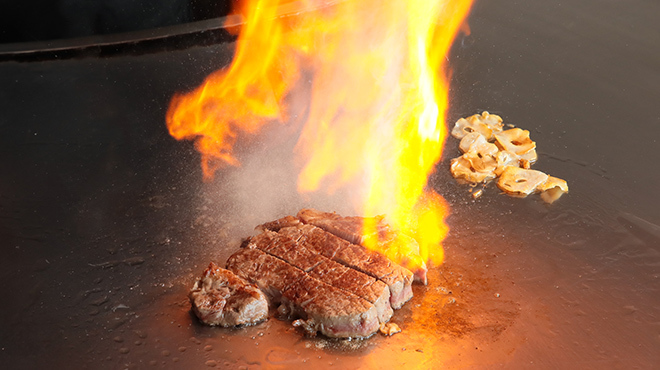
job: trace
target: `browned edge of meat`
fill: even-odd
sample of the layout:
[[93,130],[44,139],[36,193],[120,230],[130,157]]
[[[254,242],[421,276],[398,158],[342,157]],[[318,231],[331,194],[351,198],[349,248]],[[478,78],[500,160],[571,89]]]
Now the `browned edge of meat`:
[[299,225],[301,222],[299,218],[289,215],[282,218],[259,225],[254,229],[261,231],[270,230],[276,232],[285,227],[290,227]]
[[309,335],[314,336],[315,332],[320,332],[327,337],[336,338],[366,338],[377,332],[380,326],[375,306],[363,299],[352,294],[333,287],[310,276],[306,276],[283,293],[283,305],[293,305],[293,310],[300,310],[304,312],[301,319],[293,321],[294,326],[301,326]]
[[347,267],[331,260],[327,259],[309,272],[310,276],[326,282],[335,287],[355,294],[373,304],[376,308],[378,319],[380,323],[386,323],[391,319],[393,312],[390,301],[390,292],[389,288],[385,283],[359,271]]
[[[425,262],[419,252],[419,245],[415,239],[399,231],[393,230],[384,221],[384,216],[368,217],[345,217],[334,213],[324,212],[313,209],[301,209],[296,216],[304,223],[314,225],[353,244],[358,244],[366,247],[372,243],[376,244],[376,249],[384,254],[389,250],[398,256],[396,258],[400,265],[413,271],[414,281],[427,285],[427,275],[428,270]],[[368,220],[377,226],[374,233],[364,236],[363,231],[364,223]],[[297,226],[292,222],[290,226]]]
[[398,265],[376,252],[370,251],[363,247],[356,245],[312,225],[303,225],[296,227],[282,228],[279,233],[288,236],[304,246],[309,250],[351,268],[380,280],[387,285],[390,291],[390,303],[393,309],[397,309],[412,298],[412,289],[411,285],[413,278],[412,272]]
[[355,295],[333,287],[321,281],[310,276],[302,270],[280,259],[258,249],[244,248],[230,256],[227,262],[227,268],[249,281],[257,285],[268,297],[272,304],[279,305],[278,312],[291,318],[300,317],[300,320],[296,320],[296,325],[306,328],[309,334],[319,332],[329,337],[352,338],[367,337],[372,335],[378,330],[379,324],[376,307],[367,301]]
[[219,267],[212,261],[200,278],[194,285],[189,294],[192,310],[202,323],[214,326],[216,325],[225,327],[256,324],[268,318],[268,304],[265,295],[258,289],[228,270]]
[[246,247],[257,248],[294,266],[306,272],[311,276],[332,286],[356,295],[373,304],[377,310],[379,322],[383,323],[389,321],[393,314],[390,302],[390,291],[386,284],[368,275],[340,264],[308,249],[301,243],[284,235],[267,230],[251,239]]

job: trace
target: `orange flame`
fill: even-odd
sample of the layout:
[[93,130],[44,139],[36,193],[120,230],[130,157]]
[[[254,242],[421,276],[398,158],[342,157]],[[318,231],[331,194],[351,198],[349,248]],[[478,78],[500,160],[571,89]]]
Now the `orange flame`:
[[[201,154],[205,178],[211,178],[215,170],[223,164],[239,165],[231,149],[239,133],[255,133],[269,121],[287,122],[287,111],[282,100],[292,91],[303,70],[313,75],[309,115],[295,150],[304,161],[297,183],[300,192],[326,190],[331,191],[356,182],[366,183],[367,195],[359,207],[364,215],[386,214],[391,226],[415,237],[421,246],[418,253],[422,260],[440,264],[443,258],[440,244],[448,230],[444,222],[448,209],[442,197],[427,189],[427,179],[440,158],[446,134],[444,119],[448,104],[447,55],[457,32],[462,28],[473,0],[344,1],[291,17],[278,17],[278,0],[247,0],[239,11],[247,20],[240,32],[234,61],[228,69],[215,72],[194,92],[174,96],[167,115],[167,126],[176,139],[196,139],[196,145]],[[365,235],[371,234],[377,226],[366,224]],[[302,0],[309,7],[319,4],[319,0]]]

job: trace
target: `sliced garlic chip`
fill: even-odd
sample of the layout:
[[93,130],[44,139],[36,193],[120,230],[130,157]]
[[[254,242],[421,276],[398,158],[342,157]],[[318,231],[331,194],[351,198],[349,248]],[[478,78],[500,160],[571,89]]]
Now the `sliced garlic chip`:
[[508,151],[502,150],[497,153],[496,157],[497,163],[497,167],[494,172],[499,177],[507,166],[511,166],[520,167],[520,160],[518,156]]
[[461,139],[465,136],[470,133],[477,132],[483,135],[487,139],[492,136],[492,130],[486,124],[482,122],[478,119],[474,119],[472,115],[469,119],[462,118],[457,121],[451,133],[455,138]]
[[519,168],[512,166],[506,166],[497,183],[498,187],[502,190],[512,195],[526,196],[537,190],[540,184],[544,183],[548,178],[549,176],[539,171]]
[[476,170],[472,167],[470,162],[462,156],[457,158],[452,159],[451,162],[450,170],[453,176],[457,179],[459,179],[474,183],[479,183],[489,181],[496,177],[493,172],[480,172]]
[[488,142],[484,136],[477,132],[471,132],[463,137],[460,142],[459,149],[464,153],[468,152],[473,145],[484,144]]
[[529,152],[536,148],[536,143],[530,139],[528,130],[523,130],[519,128],[514,128],[494,134],[497,145],[504,150],[506,150],[520,156]]
[[468,152],[462,156],[470,162],[472,168],[479,172],[493,172],[497,167],[497,161],[496,157],[498,152],[497,146],[493,144],[485,142],[480,143],[474,143]]
[[520,163],[521,161],[520,167],[528,169],[533,164],[536,162],[538,158],[537,153],[535,149],[533,149],[521,155],[520,156]]
[[503,129],[503,121],[501,117],[497,115],[491,114],[487,111],[483,111],[481,115],[481,121],[487,125],[493,132],[501,132]]
[[563,194],[568,192],[568,186],[566,181],[552,176],[548,176],[548,179],[543,183],[538,186],[537,190],[541,191],[540,197],[547,203],[551,204],[562,196]]

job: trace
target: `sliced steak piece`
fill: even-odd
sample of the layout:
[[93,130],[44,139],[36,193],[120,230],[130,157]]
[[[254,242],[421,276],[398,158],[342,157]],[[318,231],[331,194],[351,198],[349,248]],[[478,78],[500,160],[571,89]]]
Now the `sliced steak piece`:
[[246,248],[240,250],[229,257],[227,261],[226,268],[242,278],[255,285],[265,293],[272,306],[276,306],[280,303],[282,292],[305,276],[305,272],[293,266],[260,250]]
[[247,243],[244,243],[244,246],[250,248],[256,248],[283,260],[292,265],[306,272],[308,272],[316,266],[326,260],[326,258],[316,253],[312,253],[294,240],[290,238],[268,230],[262,233],[249,239]]
[[327,259],[309,272],[310,276],[327,283],[335,287],[354,294],[373,304],[377,312],[379,323],[385,323],[389,321],[394,313],[390,303],[390,291],[387,285],[381,281],[358,271],[344,266],[332,260]]
[[270,230],[276,232],[285,227],[290,227],[299,225],[301,223],[300,219],[289,215],[282,218],[269,222],[263,224],[256,227],[255,229],[262,231],[266,230]]
[[310,334],[320,332],[329,337],[366,337],[372,335],[378,330],[379,324],[376,307],[369,302],[353,294],[331,286],[310,276],[302,270],[280,259],[258,249],[244,248],[233,254],[228,260],[227,268],[249,281],[257,285],[269,298],[273,304],[279,304],[278,311],[282,314],[292,317],[301,317],[296,321],[296,325],[305,327]]
[[249,248],[256,248],[265,252],[307,272],[311,276],[332,286],[354,294],[373,304],[376,308],[379,322],[388,322],[393,313],[390,303],[390,292],[386,284],[372,277],[343,265],[306,248],[303,244],[282,234],[266,230],[261,234],[251,238],[245,246]]
[[268,303],[265,296],[261,291],[230,271],[221,268],[212,262],[203,273],[201,277],[194,285],[189,294],[189,298],[192,305],[192,310],[202,322],[209,325],[230,326],[246,325],[258,323],[266,319],[268,314]]
[[[347,241],[367,247],[372,246],[381,253],[395,259],[400,264],[414,272],[414,280],[427,285],[427,269],[426,264],[419,252],[419,245],[415,239],[399,231],[393,230],[384,221],[384,216],[370,217],[344,217],[334,213],[323,212],[312,209],[302,209],[297,216],[304,223],[314,225]],[[364,223],[370,223],[376,229],[368,235],[364,235]]]
[[356,245],[312,225],[304,225],[297,227],[282,228],[279,232],[293,239],[312,251],[382,281],[389,287],[391,308],[398,309],[413,296],[411,285],[413,278],[412,272],[398,265],[376,252],[371,251],[361,246]]
[[314,336],[316,332],[320,332],[325,336],[337,338],[362,338],[372,336],[379,328],[379,323],[375,306],[363,299],[354,295],[333,287],[309,276],[304,278],[283,292],[283,305],[290,307],[291,311],[298,312],[302,319],[294,321],[294,326],[301,326],[309,335]]

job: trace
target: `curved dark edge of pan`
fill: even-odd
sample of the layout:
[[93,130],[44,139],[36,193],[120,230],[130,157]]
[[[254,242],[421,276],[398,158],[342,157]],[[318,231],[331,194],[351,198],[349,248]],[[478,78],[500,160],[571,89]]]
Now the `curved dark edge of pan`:
[[[226,31],[224,27],[235,27],[243,24],[243,18],[239,15],[230,15],[226,17],[216,18],[167,27],[116,34],[69,39],[8,44],[0,45],[0,62],[12,61],[21,62],[35,62],[53,60],[78,59],[91,57],[100,58],[130,55],[141,55],[169,51],[182,50],[198,46],[206,46],[234,41],[236,36]],[[331,6],[344,0],[326,0],[313,6],[307,5],[300,1],[293,1],[278,5],[277,16],[282,17],[294,16],[300,13]]]
[[227,32],[224,28],[224,24],[241,25],[242,18],[230,16],[168,27],[117,34],[70,39],[10,44],[0,45],[0,62],[10,61],[23,62],[35,62],[53,60],[78,59],[91,57],[100,58],[129,55],[141,55],[176,50],[181,50],[197,46],[203,46],[234,41],[237,37]]

